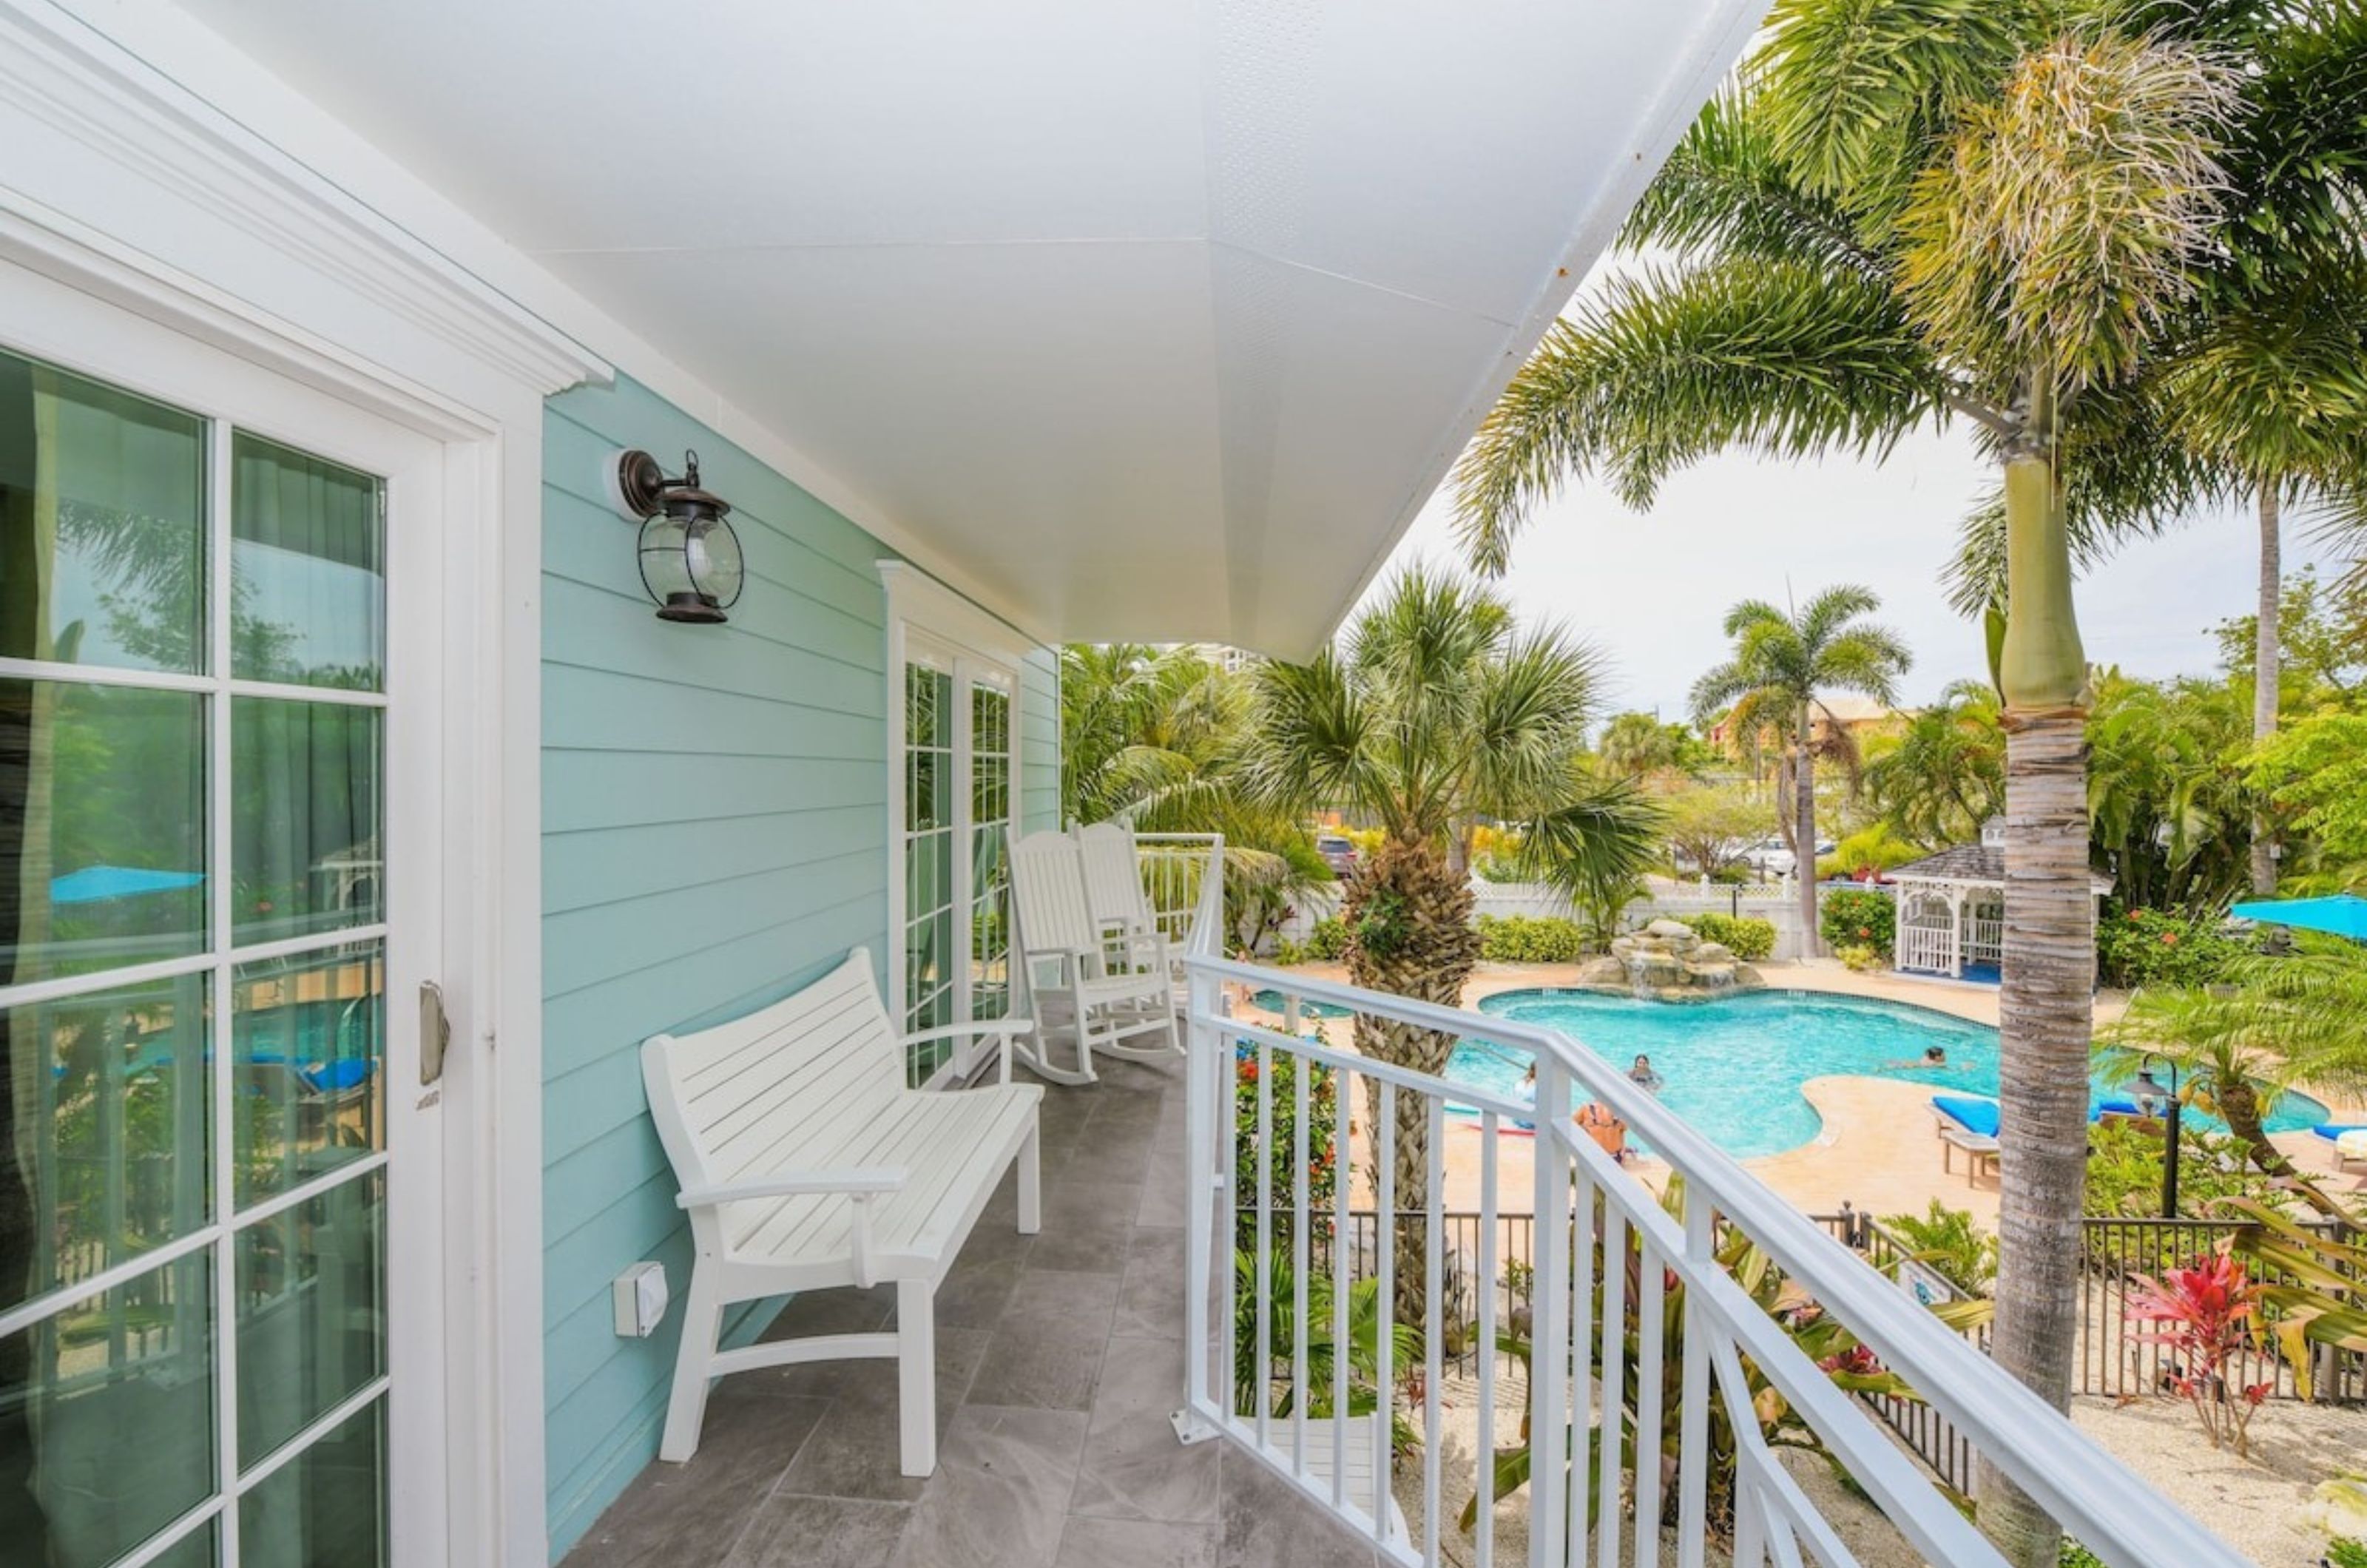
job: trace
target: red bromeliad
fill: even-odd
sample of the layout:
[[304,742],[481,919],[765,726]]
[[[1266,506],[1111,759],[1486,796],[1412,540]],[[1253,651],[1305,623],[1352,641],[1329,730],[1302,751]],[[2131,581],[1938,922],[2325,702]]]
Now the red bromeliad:
[[2175,1392],[2193,1404],[2214,1448],[2231,1446],[2239,1456],[2248,1456],[2248,1423],[2272,1389],[2272,1382],[2239,1383],[2240,1358],[2264,1349],[2261,1307],[2264,1287],[2250,1279],[2243,1263],[2224,1252],[2198,1259],[2191,1268],[2169,1269],[2158,1280],[2140,1276],[2134,1281],[2124,1314],[2129,1321],[2161,1325],[2130,1337],[2134,1343],[2159,1345],[2173,1353],[2169,1380]]

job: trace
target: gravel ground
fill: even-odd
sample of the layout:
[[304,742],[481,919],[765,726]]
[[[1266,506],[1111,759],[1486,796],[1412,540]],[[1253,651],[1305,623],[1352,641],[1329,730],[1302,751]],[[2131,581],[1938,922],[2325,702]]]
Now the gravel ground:
[[2250,1459],[2211,1450],[2191,1408],[2169,1399],[2148,1399],[2120,1404],[2100,1399],[2075,1400],[2072,1417],[2078,1426],[2234,1547],[2267,1568],[2317,1568],[2327,1538],[2302,1521],[2301,1511],[2316,1483],[2346,1472],[2367,1472],[2367,1411],[2278,1400],[2263,1407],[2252,1423]]

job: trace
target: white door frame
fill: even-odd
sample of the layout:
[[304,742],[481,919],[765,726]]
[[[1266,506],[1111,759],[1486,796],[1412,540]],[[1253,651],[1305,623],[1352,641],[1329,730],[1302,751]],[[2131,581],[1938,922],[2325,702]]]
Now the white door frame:
[[[540,1538],[540,1486],[528,1500],[504,1495],[504,1404],[515,1420],[515,1307],[488,1267],[500,1218],[486,1216],[487,1159],[504,1108],[489,1067],[495,890],[474,849],[492,836],[487,787],[500,759],[500,661],[477,651],[492,592],[501,429],[496,423],[369,368],[317,340],[164,274],[97,241],[0,203],[0,336],[10,349],[387,474],[391,508],[425,527],[390,533],[390,570],[407,569],[410,601],[441,615],[424,627],[414,619],[403,663],[389,660],[393,682],[453,670],[456,685],[421,703],[397,696],[406,745],[430,750],[432,786],[414,793],[387,830],[442,850],[422,867],[433,949],[388,976],[388,1116],[441,1165],[440,1236],[389,1235],[390,1274],[402,1248],[437,1247],[442,1310],[390,1324],[410,1365],[442,1365],[439,1386],[413,1398],[441,1429],[441,1452],[396,1457],[399,1567],[498,1561],[516,1522],[504,1517],[530,1501]],[[414,978],[437,978],[452,1006],[455,1041],[443,1084],[424,1092],[417,1084]],[[318,433],[332,406],[418,437],[429,459],[397,471]],[[534,1444],[539,1452],[539,1325],[534,1325]],[[390,1204],[397,1226],[423,1225],[417,1193],[411,1208]],[[529,1201],[539,1201],[538,1149]],[[538,1273],[539,1249],[522,1265]]]
[[[887,592],[887,876],[889,891],[888,993],[891,1011],[903,1027],[906,992],[905,925],[908,916],[908,879],[902,855],[906,817],[906,666],[918,652],[948,669],[954,691],[954,755],[961,764],[972,756],[969,684],[983,673],[998,677],[1009,689],[1010,819],[1016,832],[1023,798],[1023,665],[1034,644],[1017,631],[902,560],[884,559],[877,563]],[[969,769],[957,765],[954,842],[954,969],[958,1019],[968,1021],[973,852]],[[972,1041],[946,1067],[957,1076],[973,1066],[979,1043]],[[1014,1009],[1018,1006],[1020,963],[1015,945],[1010,958]]]

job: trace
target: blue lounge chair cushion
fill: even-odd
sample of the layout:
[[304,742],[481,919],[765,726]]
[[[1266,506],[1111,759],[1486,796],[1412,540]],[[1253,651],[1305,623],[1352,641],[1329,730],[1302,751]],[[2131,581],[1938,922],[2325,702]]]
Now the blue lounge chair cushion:
[[2316,1135],[2329,1142],[2335,1142],[2350,1132],[2367,1131],[2367,1123],[2354,1123],[2347,1124],[2327,1123],[2311,1129]]
[[2096,1121],[2106,1115],[2142,1117],[2146,1112],[2134,1100],[2124,1098],[2114,1098],[2102,1100],[2091,1113],[2090,1121]]
[[1999,1107],[1995,1101],[1964,1096],[1940,1095],[1931,1097],[1931,1102],[1933,1108],[1963,1126],[1965,1130],[1977,1135],[1996,1137],[1999,1130]]

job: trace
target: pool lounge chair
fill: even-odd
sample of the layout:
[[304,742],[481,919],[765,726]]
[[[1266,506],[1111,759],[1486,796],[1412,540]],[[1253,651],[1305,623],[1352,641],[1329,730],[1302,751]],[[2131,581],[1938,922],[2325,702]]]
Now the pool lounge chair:
[[1986,1167],[1994,1172],[2001,1154],[1999,1140],[1999,1109],[1996,1101],[1963,1096],[1939,1095],[1931,1098],[1943,1159],[1943,1171],[1953,1170],[1953,1151],[1963,1150],[1967,1156],[1967,1184],[1972,1186]]
[[2316,1135],[2331,1143],[2339,1173],[2355,1163],[2367,1163],[2367,1124],[2353,1123],[2348,1124],[2326,1123],[2312,1129]]

